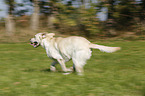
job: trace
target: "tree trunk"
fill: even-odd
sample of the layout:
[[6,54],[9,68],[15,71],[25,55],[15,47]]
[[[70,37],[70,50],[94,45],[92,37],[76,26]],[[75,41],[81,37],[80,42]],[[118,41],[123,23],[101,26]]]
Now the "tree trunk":
[[82,0],[82,5],[84,5],[85,6],[87,2],[87,0]]
[[141,21],[145,21],[145,0],[140,0],[142,1],[141,6],[140,15],[140,19]]
[[33,31],[37,31],[39,27],[39,15],[40,9],[38,4],[38,0],[34,0],[34,11],[31,17],[31,25],[30,26]]
[[82,6],[85,8],[89,7],[88,6],[89,0],[82,0]]
[[108,19],[113,19],[113,12],[115,11],[114,6],[115,5],[113,5],[115,1],[113,0],[108,0],[109,7],[108,8]]
[[48,21],[47,25],[49,29],[53,29],[55,27],[53,26],[54,20],[55,18],[53,14],[49,15],[48,16]]
[[6,19],[5,20],[6,33],[9,35],[13,35],[15,30],[15,24],[14,20],[13,15],[8,15]]
[[6,5],[7,3],[9,7],[8,12],[8,14],[6,18],[5,17],[5,22],[6,34],[11,35],[13,35],[15,30],[15,24],[14,17],[12,13],[14,9],[14,0],[7,0],[6,3]]

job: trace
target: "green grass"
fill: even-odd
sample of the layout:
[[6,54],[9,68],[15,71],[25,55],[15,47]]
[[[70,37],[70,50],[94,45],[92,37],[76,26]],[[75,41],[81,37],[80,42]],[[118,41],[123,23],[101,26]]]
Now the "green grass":
[[[110,46],[119,46],[123,49],[114,53],[104,53],[93,49],[93,53],[91,58],[84,67],[85,71],[85,76],[79,76],[74,73],[67,75],[62,75],[61,68],[57,64],[58,72],[51,72],[48,70],[51,62],[51,60],[47,57],[44,49],[40,47],[38,48],[34,48],[27,43],[9,44],[0,44],[0,96],[145,96],[145,41],[115,41],[117,42],[112,41],[102,42],[100,41],[97,43]],[[72,62],[68,62],[66,66],[72,66]]]

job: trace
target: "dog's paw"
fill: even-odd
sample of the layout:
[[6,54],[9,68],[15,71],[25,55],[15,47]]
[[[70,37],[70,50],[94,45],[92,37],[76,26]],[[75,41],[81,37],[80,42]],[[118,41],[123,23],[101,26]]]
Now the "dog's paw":
[[69,72],[73,72],[73,70],[74,72],[73,67],[69,67],[71,68],[67,68],[68,73]]
[[55,72],[56,72],[56,68],[54,66],[50,66],[50,71]]
[[66,72],[68,73],[63,73],[63,75],[68,75],[72,73],[70,72]]

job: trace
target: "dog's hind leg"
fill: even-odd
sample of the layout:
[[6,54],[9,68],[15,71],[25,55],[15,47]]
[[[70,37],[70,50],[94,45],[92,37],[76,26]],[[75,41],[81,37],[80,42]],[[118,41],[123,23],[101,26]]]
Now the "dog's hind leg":
[[84,73],[83,66],[76,64],[75,67],[76,71],[78,75],[84,75]]
[[86,63],[86,61],[90,58],[91,54],[91,50],[89,49],[86,49],[82,50],[75,52],[72,58],[75,68],[76,71],[78,75],[83,75],[84,71],[83,68]]
[[78,75],[83,75],[84,71],[83,69],[83,65],[86,65],[81,63],[83,62],[81,62],[75,59],[73,59],[74,66],[75,70],[76,71]]

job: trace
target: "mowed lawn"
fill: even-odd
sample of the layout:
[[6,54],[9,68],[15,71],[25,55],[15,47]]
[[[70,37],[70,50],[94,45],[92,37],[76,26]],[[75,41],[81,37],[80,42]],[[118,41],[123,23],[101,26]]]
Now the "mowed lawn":
[[[107,53],[101,52],[97,49],[93,49],[92,57],[87,63],[84,68],[85,72],[85,76],[79,76],[74,73],[67,75],[63,75],[60,67],[61,66],[57,65],[58,72],[49,72],[49,68],[51,61],[47,56],[44,49],[42,47],[34,48],[27,43],[23,43],[5,44],[7,43],[0,44],[0,96],[145,96],[145,41],[98,41],[98,45],[99,44],[110,46],[119,46],[123,49],[114,53]],[[67,63],[67,67],[73,66],[71,61]]]

